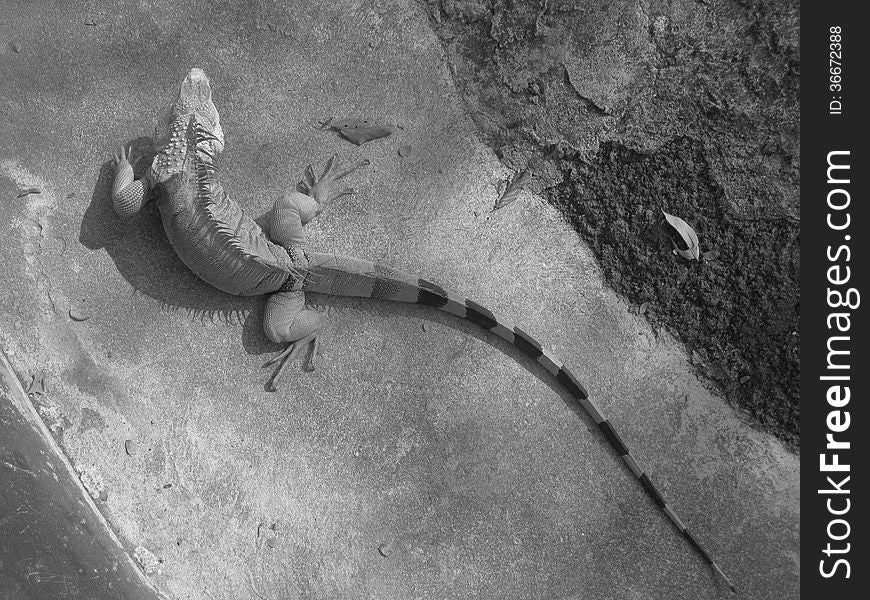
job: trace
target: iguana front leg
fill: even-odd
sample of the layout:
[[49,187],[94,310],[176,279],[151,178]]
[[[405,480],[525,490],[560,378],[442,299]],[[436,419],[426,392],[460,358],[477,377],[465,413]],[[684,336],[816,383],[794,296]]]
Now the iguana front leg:
[[152,190],[147,180],[134,180],[134,171],[130,161],[132,157],[132,145],[128,150],[122,146],[113,158],[113,163],[116,172],[112,190],[112,202],[115,212],[120,216],[125,218],[133,216],[149,201],[153,198]]
[[[285,247],[300,270],[304,271],[307,266],[304,226],[323,211],[329,203],[340,197],[354,193],[354,189],[348,188],[335,193],[331,185],[362,166],[369,164],[369,160],[362,160],[343,171],[338,170],[335,154],[327,162],[319,178],[311,165],[305,170],[303,180],[297,186],[300,191],[287,192],[276,201],[268,218],[268,234],[272,241]],[[267,386],[272,392],[288,366],[308,347],[307,368],[313,370],[315,359],[319,352],[323,316],[320,312],[306,308],[304,294],[301,290],[302,280],[293,289],[272,294],[267,301],[264,317],[264,329],[267,337],[275,343],[289,342],[288,346],[277,357],[262,365],[266,367],[281,363]]]
[[268,218],[268,233],[271,240],[289,249],[299,246],[304,247],[306,242],[303,227],[323,211],[328,204],[337,199],[355,192],[354,188],[348,188],[335,192],[332,185],[362,166],[369,165],[368,159],[359,161],[344,171],[340,171],[336,164],[338,155],[333,155],[326,163],[320,177],[316,175],[311,164],[304,171],[303,180],[298,183],[295,190],[286,192],[276,201]]

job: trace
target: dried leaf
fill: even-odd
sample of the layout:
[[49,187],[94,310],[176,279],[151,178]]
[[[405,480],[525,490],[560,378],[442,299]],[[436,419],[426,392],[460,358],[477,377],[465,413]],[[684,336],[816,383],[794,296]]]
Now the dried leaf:
[[697,260],[697,257],[693,251],[689,250],[675,249],[674,253],[679,255],[684,258],[688,260]]
[[531,173],[527,168],[513,178],[506,188],[504,192],[496,202],[494,210],[502,208],[515,201],[528,183],[531,177]]
[[26,391],[27,394],[35,393],[36,394],[44,395],[46,391],[44,382],[45,376],[44,371],[40,371],[32,375],[32,380]]
[[645,302],[640,305],[640,306],[638,310],[639,314],[643,315],[647,312],[649,303]]
[[388,136],[393,132],[390,128],[374,124],[366,120],[348,119],[343,119],[329,124],[331,129],[338,131],[344,137],[358,146],[370,141]]
[[697,235],[693,229],[682,218],[669,214],[663,210],[662,211],[667,221],[680,235],[688,247],[687,250],[676,249],[677,253],[684,258],[692,260],[699,260],[700,254],[699,243]]

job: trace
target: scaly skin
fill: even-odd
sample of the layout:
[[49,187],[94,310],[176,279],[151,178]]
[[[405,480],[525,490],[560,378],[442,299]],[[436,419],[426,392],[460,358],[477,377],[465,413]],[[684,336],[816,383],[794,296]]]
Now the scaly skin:
[[225,192],[217,179],[214,159],[223,149],[223,132],[212,100],[209,80],[200,69],[191,69],[181,86],[177,100],[170,106],[156,131],[155,145],[160,148],[145,179],[135,181],[128,154],[123,148],[115,158],[116,178],[113,190],[113,205],[120,216],[132,215],[148,201],[156,198],[168,238],[181,259],[201,278],[226,292],[242,295],[271,294],[265,307],[264,330],[272,341],[289,343],[285,350],[265,366],[281,363],[269,383],[272,390],[290,363],[308,347],[311,367],[318,352],[322,315],[305,307],[304,291],[327,294],[414,303],[432,307],[470,321],[506,340],[546,369],[578,401],[647,492],[689,542],[734,592],[733,585],[660,494],[599,408],[589,398],[587,392],[562,362],[527,334],[476,303],[429,282],[394,269],[355,258],[306,252],[303,226],[321,212],[327,203],[353,190],[331,194],[331,185],[367,161],[339,173],[334,157],[328,161],[319,178],[309,166],[300,185],[303,193],[292,191],[280,196],[268,217],[268,236]]

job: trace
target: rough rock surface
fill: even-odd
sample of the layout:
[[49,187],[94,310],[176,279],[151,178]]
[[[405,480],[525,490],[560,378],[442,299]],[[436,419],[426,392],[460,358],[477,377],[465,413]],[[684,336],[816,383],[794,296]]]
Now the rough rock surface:
[[[432,0],[429,7],[454,79],[484,139],[508,165],[520,170],[528,165],[535,174],[532,185],[558,207],[595,252],[610,285],[631,302],[648,306],[646,314],[655,326],[664,325],[685,343],[696,369],[763,426],[791,444],[798,444],[799,420],[799,51],[797,2],[620,0],[613,2]],[[698,232],[702,251],[714,251],[714,259],[692,264],[671,254],[675,234],[666,226],[660,210],[682,217]]]

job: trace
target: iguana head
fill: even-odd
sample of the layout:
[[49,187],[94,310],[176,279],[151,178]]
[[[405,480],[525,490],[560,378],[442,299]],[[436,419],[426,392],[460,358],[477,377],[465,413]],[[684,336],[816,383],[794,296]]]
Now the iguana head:
[[191,68],[181,83],[177,98],[169,107],[155,129],[154,142],[158,149],[176,140],[181,131],[187,130],[192,118],[198,130],[205,133],[211,145],[211,153],[221,153],[225,143],[218,112],[212,100],[210,82],[203,69]]

